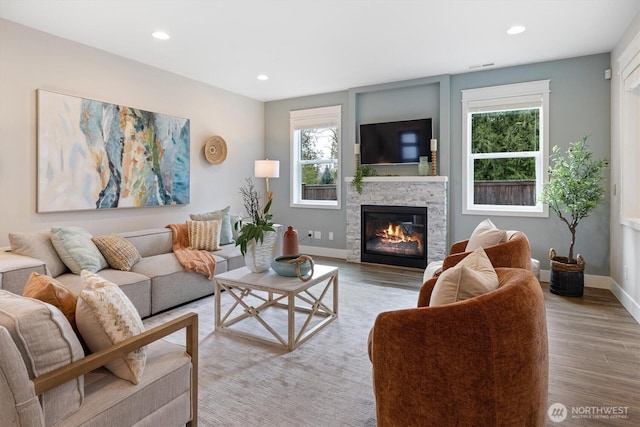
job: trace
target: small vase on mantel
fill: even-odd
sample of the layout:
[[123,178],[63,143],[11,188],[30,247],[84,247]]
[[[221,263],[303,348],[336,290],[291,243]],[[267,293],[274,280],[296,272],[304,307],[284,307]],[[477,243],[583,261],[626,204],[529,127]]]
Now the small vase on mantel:
[[244,257],[245,264],[249,270],[255,273],[260,273],[269,270],[272,262],[276,255],[276,249],[277,233],[274,231],[269,231],[264,233],[264,238],[262,243],[258,243],[254,238],[247,243],[247,250]]

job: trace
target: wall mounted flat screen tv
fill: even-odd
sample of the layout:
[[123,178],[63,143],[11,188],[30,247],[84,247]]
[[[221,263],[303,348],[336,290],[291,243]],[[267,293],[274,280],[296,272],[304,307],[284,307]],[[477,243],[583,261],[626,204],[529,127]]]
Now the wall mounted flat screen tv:
[[419,156],[430,156],[430,140],[432,136],[432,122],[430,118],[381,123],[360,124],[360,164],[396,164],[419,163]]

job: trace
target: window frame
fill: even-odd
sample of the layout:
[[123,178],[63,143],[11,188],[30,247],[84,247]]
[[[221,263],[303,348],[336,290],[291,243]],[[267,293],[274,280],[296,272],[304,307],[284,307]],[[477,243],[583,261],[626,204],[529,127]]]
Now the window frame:
[[[518,216],[529,217],[549,217],[549,208],[539,200],[543,185],[548,179],[549,129],[549,87],[550,79],[530,82],[462,90],[462,202],[463,214],[476,215]],[[536,205],[532,206],[510,205],[488,205],[474,204],[474,160],[482,158],[515,158],[524,157],[535,158],[536,182]],[[539,149],[536,151],[520,152],[472,153],[472,114],[477,113],[482,113],[530,109],[540,108],[540,116]]]
[[[342,130],[341,126],[342,118],[342,105],[332,106],[290,111],[290,148],[291,170],[290,193],[290,207],[332,209],[341,209],[341,152]],[[295,134],[297,130],[320,127],[336,127],[337,135],[337,158],[333,160],[300,160],[300,147]],[[302,179],[302,168],[303,164],[336,164],[336,200],[308,200],[302,199],[301,189]]]

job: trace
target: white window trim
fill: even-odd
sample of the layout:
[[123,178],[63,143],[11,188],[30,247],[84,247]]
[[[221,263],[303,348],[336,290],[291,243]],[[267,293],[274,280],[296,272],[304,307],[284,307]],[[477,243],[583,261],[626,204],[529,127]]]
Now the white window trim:
[[[290,203],[290,207],[309,208],[334,209],[341,209],[341,137],[342,133],[341,128],[342,106],[338,105],[336,106],[322,107],[302,110],[290,111],[290,145],[291,173],[290,192],[291,196]],[[296,130],[312,127],[332,126],[336,125],[338,138],[337,158],[336,195],[337,200],[302,200],[300,192],[300,185],[301,179],[297,161],[299,157],[299,147],[295,141],[294,135]],[[330,163],[323,159],[322,161],[311,161],[305,163]]]
[[621,160],[620,193],[620,216],[619,220],[621,224],[640,231],[640,197],[637,191],[637,184],[640,180],[640,171],[635,163],[640,153],[637,137],[640,132],[639,126],[635,118],[639,115],[640,103],[637,97],[640,97],[640,34],[637,34],[618,59],[620,69],[619,96],[619,154]]
[[[547,179],[549,147],[549,86],[550,80],[537,81],[481,88],[462,90],[462,168],[463,214],[482,215],[543,217],[549,217],[549,207],[538,200],[535,206],[489,205],[475,205],[474,200],[473,159],[482,156],[471,156],[471,113],[482,111],[516,109],[531,107],[541,108],[540,123],[541,128],[540,141],[540,152],[534,152],[510,153],[508,157],[536,157],[536,195],[541,194],[543,184]],[[489,156],[493,158],[501,156],[496,153]]]

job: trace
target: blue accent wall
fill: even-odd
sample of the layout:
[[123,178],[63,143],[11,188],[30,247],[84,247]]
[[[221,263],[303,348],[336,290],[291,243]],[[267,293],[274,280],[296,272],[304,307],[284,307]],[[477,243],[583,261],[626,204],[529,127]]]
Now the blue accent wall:
[[[604,70],[610,67],[610,54],[601,54],[505,68],[500,68],[449,76],[441,76],[351,89],[347,91],[269,102],[265,104],[265,139],[267,156],[281,161],[281,175],[271,185],[278,198],[274,212],[279,221],[303,231],[310,229],[323,231],[323,240],[304,243],[330,248],[345,249],[346,216],[344,206],[345,182],[342,189],[343,207],[338,210],[289,208],[289,111],[339,104],[343,106],[342,151],[342,178],[353,175],[355,168],[353,147],[356,141],[358,123],[398,120],[407,118],[434,117],[434,133],[439,139],[439,174],[449,176],[449,243],[467,238],[484,216],[462,214],[462,143],[461,90],[466,89],[546,79],[550,79],[550,144],[566,148],[569,142],[580,139],[584,134],[590,135],[589,144],[596,158],[610,157],[610,81],[604,79]],[[548,269],[548,251],[552,246],[560,254],[567,255],[570,238],[568,228],[551,212],[549,218],[537,218],[496,216],[491,218],[500,228],[523,230],[530,239],[533,256],[541,261],[542,269]],[[609,201],[607,192],[607,202],[581,222],[577,231],[576,251],[585,257],[587,263],[586,274],[609,276]],[[417,175],[417,165],[409,166],[380,166],[379,174],[402,175]],[[324,236],[330,231],[334,231],[335,241],[327,241]]]

